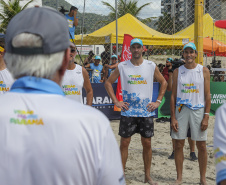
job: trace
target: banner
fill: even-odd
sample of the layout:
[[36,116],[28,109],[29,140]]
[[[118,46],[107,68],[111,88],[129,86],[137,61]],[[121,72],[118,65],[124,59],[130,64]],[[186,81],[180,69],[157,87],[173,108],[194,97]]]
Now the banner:
[[[130,59],[131,59],[132,56],[130,50],[130,43],[133,38],[132,36],[128,34],[124,34],[123,46],[122,49],[121,58],[120,62],[126,61]],[[118,100],[118,101],[122,102],[123,100],[122,96],[121,83],[120,77],[119,75],[118,82],[118,83],[116,91],[116,97]],[[114,105],[114,111],[120,111],[122,110]]]
[[217,27],[226,29],[226,20],[217,20],[219,21],[215,21],[215,26]]
[[[211,101],[211,105],[210,114],[211,116],[215,115],[216,110],[223,104],[226,103],[226,83],[224,82],[210,82]],[[162,102],[159,107],[158,112],[158,117],[170,117],[170,104],[171,92],[166,91],[166,92],[163,98]]]

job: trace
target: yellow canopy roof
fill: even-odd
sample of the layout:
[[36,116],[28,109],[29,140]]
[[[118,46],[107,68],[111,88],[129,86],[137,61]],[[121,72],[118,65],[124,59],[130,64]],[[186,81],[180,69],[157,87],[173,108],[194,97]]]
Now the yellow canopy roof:
[[[226,43],[226,31],[225,29],[217,28],[214,24],[213,19],[209,14],[205,14],[203,17],[203,37],[209,37],[222,42],[225,43]],[[186,37],[188,37],[192,39],[190,40],[194,40],[194,24],[191,24],[191,25],[184,29],[174,34],[177,36]]]
[[[140,38],[143,42],[144,45],[154,45],[183,46],[183,39],[191,39],[188,37],[179,36],[173,35],[169,35],[161,33],[147,26],[137,19],[130,14],[128,13],[118,19],[118,42],[119,44],[123,44],[124,33],[125,34],[129,34],[135,38]],[[82,45],[93,45],[111,43],[116,43],[116,21],[114,21],[92,33],[84,36],[83,37]],[[81,45],[81,35],[75,35],[75,42],[77,45]]]

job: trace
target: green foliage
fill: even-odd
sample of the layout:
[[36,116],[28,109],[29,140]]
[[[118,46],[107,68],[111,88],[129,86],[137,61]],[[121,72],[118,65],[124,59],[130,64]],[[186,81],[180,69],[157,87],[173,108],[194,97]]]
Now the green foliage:
[[8,4],[3,0],[0,0],[0,4],[3,8],[3,11],[4,12],[0,13],[0,18],[1,22],[0,27],[0,33],[5,33],[7,26],[11,19],[18,13],[26,8],[33,0],[30,0],[26,5],[22,7],[19,5],[20,1],[21,0],[17,0],[9,1]]
[[[139,15],[143,8],[151,4],[152,3],[147,3],[139,7],[137,6],[138,0],[119,0],[118,7],[117,5],[118,12],[117,17],[119,18],[123,16],[128,13],[129,13],[140,20],[142,22],[146,24],[151,22],[153,18],[157,18],[155,17],[151,17],[144,19],[139,18]],[[102,1],[103,5],[107,6],[110,10],[111,12],[109,14],[110,19],[109,21],[105,21],[105,24],[107,24],[115,20],[116,15],[116,11],[114,7],[112,6],[107,2]]]

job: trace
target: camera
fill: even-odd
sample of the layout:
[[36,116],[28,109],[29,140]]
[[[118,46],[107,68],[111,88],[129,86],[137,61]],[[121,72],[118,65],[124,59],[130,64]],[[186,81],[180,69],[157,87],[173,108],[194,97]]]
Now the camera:
[[69,12],[69,10],[66,10],[62,5],[61,8],[59,11],[60,12],[64,15],[65,15],[65,12]]
[[174,71],[174,70],[182,65],[186,64],[185,63],[183,59],[179,59],[175,58],[172,62],[172,71]]

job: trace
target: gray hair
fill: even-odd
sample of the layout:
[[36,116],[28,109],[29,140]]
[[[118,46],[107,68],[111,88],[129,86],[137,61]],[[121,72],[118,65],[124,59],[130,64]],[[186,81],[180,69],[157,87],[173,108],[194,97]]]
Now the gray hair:
[[[51,54],[47,54],[27,55],[22,55],[9,53],[8,54],[6,50],[4,57],[8,70],[13,74],[14,78],[18,78],[24,76],[32,76],[49,79],[53,78],[53,76],[58,69],[59,69],[62,64],[63,59],[64,55],[64,51],[59,52]],[[12,40],[12,45],[15,47],[41,47],[42,45],[42,39],[40,36],[28,33],[22,33],[18,35]]]

